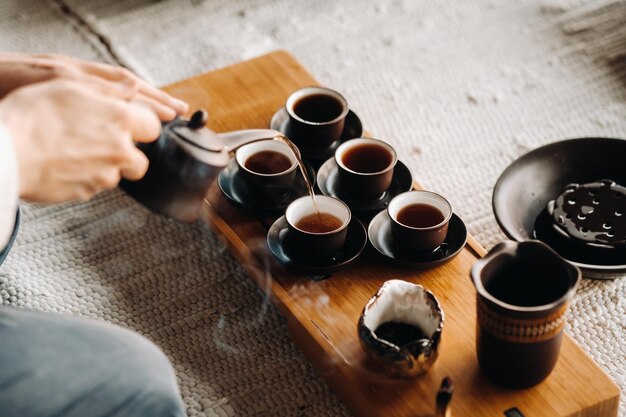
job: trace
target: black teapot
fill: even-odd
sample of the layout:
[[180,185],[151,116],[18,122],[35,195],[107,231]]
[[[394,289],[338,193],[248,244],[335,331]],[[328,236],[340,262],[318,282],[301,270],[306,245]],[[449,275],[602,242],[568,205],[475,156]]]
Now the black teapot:
[[184,222],[193,222],[198,219],[203,202],[211,184],[221,169],[227,165],[234,150],[243,145],[255,141],[273,138],[281,134],[277,131],[268,129],[253,129],[216,133],[206,127],[207,111],[197,110],[189,120],[179,117],[168,123],[164,123],[159,138],[154,142],[137,144],[138,148],[148,157],[149,167],[145,176],[137,181],[121,180],[120,187],[136,200],[153,211]]

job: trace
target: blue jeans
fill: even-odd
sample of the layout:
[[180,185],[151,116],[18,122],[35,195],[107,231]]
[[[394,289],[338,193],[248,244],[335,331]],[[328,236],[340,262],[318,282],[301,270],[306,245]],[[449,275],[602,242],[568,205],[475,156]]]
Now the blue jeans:
[[0,306],[0,414],[4,417],[122,417],[182,417],[186,415],[179,394],[173,369],[165,356],[156,346],[140,335],[110,324],[76,317]]

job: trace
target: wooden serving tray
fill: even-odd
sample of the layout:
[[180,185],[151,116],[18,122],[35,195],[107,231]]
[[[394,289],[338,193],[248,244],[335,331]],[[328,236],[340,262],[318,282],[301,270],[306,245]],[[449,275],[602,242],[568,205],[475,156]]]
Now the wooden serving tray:
[[[266,225],[231,204],[214,185],[208,195],[203,217],[224,239],[237,259],[286,316],[293,340],[308,357],[320,374],[344,401],[356,417],[411,417],[432,415],[435,395],[443,376],[451,376],[455,385],[452,407],[454,416],[617,416],[620,391],[601,369],[566,335],[558,364],[547,380],[534,388],[523,390],[509,390],[492,385],[480,372],[475,353],[475,292],[468,272],[476,259],[486,252],[471,236],[467,245],[457,257],[447,264],[431,270],[417,271],[395,266],[369,247],[356,262],[320,281],[287,270],[274,261],[265,243]],[[422,377],[405,380],[388,379],[366,367],[356,331],[357,321],[363,307],[385,280],[396,278],[418,283],[431,290],[440,300],[446,316],[439,359],[431,371]],[[274,111],[283,105],[287,96],[298,87],[317,84],[311,75],[292,57],[283,50],[167,86],[165,90],[188,101],[192,109],[201,107],[208,109],[211,129],[219,131],[247,128],[266,128]],[[262,266],[270,259],[271,277]],[[522,414],[506,411],[517,407]]]

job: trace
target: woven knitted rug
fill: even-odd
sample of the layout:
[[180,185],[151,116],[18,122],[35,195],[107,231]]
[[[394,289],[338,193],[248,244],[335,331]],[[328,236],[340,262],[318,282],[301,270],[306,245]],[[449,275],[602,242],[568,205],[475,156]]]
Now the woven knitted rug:
[[[491,191],[500,172],[517,157],[542,144],[566,138],[589,136],[626,137],[626,2],[589,0],[468,1],[358,0],[335,1],[279,0],[138,0],[119,2],[112,0],[8,0],[0,3],[0,49],[36,52],[53,51],[127,66],[159,86],[283,47],[293,54],[324,84],[342,91],[369,130],[393,144],[419,183],[448,197],[475,237],[487,248],[504,238],[491,213]],[[0,271],[0,295],[3,304],[82,315],[115,323],[146,335],[163,349],[175,365],[189,416],[348,416],[348,412],[290,341],[283,319],[204,224],[182,225],[152,214],[118,191],[111,191],[87,203],[44,207],[24,204],[22,226],[14,248]],[[609,281],[583,280],[572,307],[567,331],[625,391],[626,385],[626,278]],[[622,399],[620,415],[626,417],[626,402]]]

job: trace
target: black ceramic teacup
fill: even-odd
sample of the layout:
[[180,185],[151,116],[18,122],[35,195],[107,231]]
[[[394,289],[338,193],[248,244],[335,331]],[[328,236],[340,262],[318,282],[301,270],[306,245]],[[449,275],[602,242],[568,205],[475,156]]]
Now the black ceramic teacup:
[[397,161],[397,154],[392,146],[381,140],[369,138],[357,138],[345,142],[338,147],[335,153],[335,160],[338,166],[338,178],[341,194],[349,198],[365,200],[374,199],[381,196],[390,186],[392,182],[394,169]]
[[279,195],[288,191],[293,187],[298,170],[297,160],[292,151],[285,143],[275,140],[269,139],[250,143],[238,148],[235,155],[235,159],[238,165],[241,178],[248,185],[256,189],[271,195]]
[[295,258],[305,259],[324,258],[332,255],[343,249],[347,236],[348,226],[351,220],[351,214],[347,205],[340,200],[329,196],[315,195],[315,204],[310,196],[304,196],[292,202],[288,207],[285,214],[289,230],[285,240],[285,250]]
[[386,373],[392,376],[410,377],[422,374],[428,371],[436,361],[444,322],[444,313],[434,294],[419,285],[400,280],[389,280],[384,283],[377,293],[366,305],[360,317],[358,325],[359,340],[368,357]]
[[447,234],[449,222],[453,212],[450,203],[441,195],[428,191],[419,190],[402,193],[393,198],[388,207],[388,214],[391,220],[391,231],[394,243],[397,247],[408,254],[418,254],[433,251],[443,243]]
[[471,271],[471,277],[477,292],[477,353],[479,364],[484,373],[495,383],[514,388],[525,388],[538,384],[550,374],[557,363],[567,311],[581,277],[579,269],[563,259],[543,242],[531,240],[519,243],[507,240],[495,246],[486,256],[475,263]]
[[340,93],[325,87],[312,86],[298,89],[289,96],[285,105],[289,118],[286,128],[286,136],[301,149],[317,150],[326,149],[341,137],[345,123],[345,119],[349,111],[347,101]]

